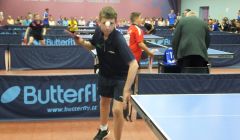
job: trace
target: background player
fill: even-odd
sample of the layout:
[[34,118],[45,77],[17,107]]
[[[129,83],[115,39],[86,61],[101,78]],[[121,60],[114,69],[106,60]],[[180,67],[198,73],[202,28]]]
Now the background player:
[[123,109],[125,104],[130,98],[131,91],[131,87],[135,78],[137,72],[138,66],[137,62],[134,57],[123,36],[120,32],[115,29],[117,20],[117,14],[115,10],[111,7],[105,7],[100,11],[99,18],[99,27],[97,27],[95,32],[91,41],[87,41],[75,36],[76,43],[84,47],[89,50],[96,49],[99,62],[98,94],[101,96],[100,103],[100,128],[97,134],[94,138],[94,140],[101,140],[105,138],[109,133],[108,126],[108,122],[110,110],[110,105],[113,98],[113,106],[112,110],[113,114],[114,134],[115,140],[120,140],[122,132],[124,120],[123,115]]
[[[35,40],[39,41],[41,45],[45,45],[45,41],[43,36],[47,35],[46,34],[46,29],[43,23],[39,14],[35,14],[34,16],[34,20],[30,23],[29,27],[27,28],[25,33],[24,40],[25,44],[30,45],[32,45],[34,40]],[[29,33],[29,41],[27,44],[27,39]]]

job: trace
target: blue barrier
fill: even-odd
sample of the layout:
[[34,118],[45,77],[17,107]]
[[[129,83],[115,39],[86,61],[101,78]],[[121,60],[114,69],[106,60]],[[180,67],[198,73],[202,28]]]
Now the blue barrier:
[[[75,42],[73,38],[69,36],[65,35],[66,36],[62,35],[46,35],[45,37],[44,35],[46,45],[51,46],[70,46],[75,45]],[[22,44],[22,41],[24,37],[24,34],[16,34],[12,35],[0,35],[0,43],[3,44],[10,44],[8,45],[14,44],[18,45]],[[35,41],[34,42],[35,45],[39,45],[39,42]]]
[[7,49],[7,45],[0,45],[0,69],[5,69],[5,52]]
[[138,93],[141,94],[187,94],[192,93],[190,94],[199,93],[201,94],[206,93],[239,93],[240,91],[240,86],[239,88],[240,80],[240,74],[213,74],[215,75],[207,74],[176,74],[170,73],[172,74],[138,74],[139,78]]
[[225,34],[223,35],[211,35],[211,42],[209,43],[214,44],[240,44],[240,34],[229,34],[225,35]]
[[[4,29],[0,29],[0,35],[16,35],[25,33],[26,30],[12,30]],[[67,33],[65,33],[63,29],[50,29],[48,30],[47,31],[47,35],[67,35]]]
[[[38,46],[27,48],[24,46],[14,46],[10,45],[10,52],[12,55],[12,61],[11,59],[13,69],[36,69],[59,68],[93,68],[93,58],[91,54],[87,51],[80,47],[76,46],[68,46],[67,41],[70,42],[74,40],[68,41],[69,40],[65,41],[65,46],[47,46],[43,50],[42,46]],[[222,45],[218,44],[220,45],[210,45],[210,49],[211,48],[223,51],[228,52],[234,53],[234,58],[232,59],[223,59],[219,58],[215,59],[210,59],[211,66],[214,67],[240,67],[240,45],[233,44],[231,45]],[[58,63],[52,62],[47,65],[44,63],[46,63],[52,59],[54,60],[57,58],[49,58],[49,60],[41,60],[48,56],[46,54],[50,55],[50,52],[52,56],[57,56],[55,55],[60,54],[65,57],[60,61],[60,59],[56,61]],[[148,59],[144,59],[146,60],[141,60],[140,65],[141,63],[141,67],[148,67],[148,63],[149,63]],[[156,57],[153,62],[153,66],[156,67],[158,63],[158,61]],[[55,41],[56,45],[60,45],[61,41]],[[2,66],[4,63],[4,59],[2,59]],[[68,53],[72,55],[71,56],[66,54]],[[30,59],[28,58],[32,58],[35,57],[34,59]],[[4,54],[3,52],[2,50],[2,54]],[[149,47],[151,47],[150,44]],[[67,60],[69,61],[64,61]]]
[[9,50],[11,55],[11,69],[92,69],[94,66],[94,58],[91,53],[84,48],[79,46],[49,46],[45,47],[41,46],[32,46],[28,47],[24,46],[10,46]]
[[45,41],[46,45],[51,46],[71,46],[75,45],[75,42],[73,38],[69,36],[64,36],[60,35],[56,36],[56,35],[54,36],[45,36]]
[[213,67],[230,67],[235,68],[233,67],[239,68],[240,66],[240,44],[213,44],[209,46],[211,47],[209,48],[220,50],[222,51],[234,53],[234,58],[232,59],[210,59],[211,65]]
[[[24,35],[25,29],[27,27],[15,26],[7,26],[6,29],[1,29],[0,36],[0,40],[1,44],[21,44],[21,41]],[[238,34],[231,33],[225,32],[211,32],[211,44],[240,44],[240,35]],[[158,40],[158,44],[163,45],[171,45],[172,41],[173,33],[173,31],[168,29],[164,27],[157,27],[156,30],[156,35],[163,37],[163,39]],[[50,40],[51,40],[52,36],[56,36],[58,39],[62,40],[66,40],[70,37],[63,31],[67,28],[64,28],[60,26],[61,27],[51,27],[49,30],[48,28],[47,35],[44,37],[49,40],[48,41],[49,44],[46,45],[50,45],[52,44]],[[117,29],[122,30],[127,30],[128,27],[120,27]],[[95,27],[93,27],[89,29],[95,29]],[[6,40],[6,38],[9,38],[9,40]],[[52,41],[56,40],[56,38]],[[83,27],[86,28],[87,30],[87,27]]]
[[8,35],[1,35],[0,33],[0,44],[21,44],[22,43],[22,39],[23,39],[22,35],[18,34]]
[[[6,25],[2,27],[4,28],[2,29],[15,30],[27,30],[25,29],[29,26],[25,26],[13,25]],[[50,29],[65,29],[68,27],[64,26],[51,26]]]
[[80,75],[64,76],[1,76],[0,79],[0,117],[0,121],[27,120],[59,119],[81,118],[98,117],[99,115],[99,96],[97,93],[97,75]]

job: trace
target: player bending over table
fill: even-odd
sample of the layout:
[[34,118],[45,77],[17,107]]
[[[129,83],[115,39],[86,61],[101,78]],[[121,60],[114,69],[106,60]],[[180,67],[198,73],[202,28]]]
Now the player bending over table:
[[123,115],[123,109],[130,97],[131,87],[135,78],[138,68],[138,64],[126,42],[126,41],[121,33],[115,29],[116,24],[117,20],[117,14],[115,10],[111,7],[104,7],[99,14],[99,27],[97,27],[93,36],[91,40],[87,41],[75,35],[75,39],[76,43],[84,47],[89,50],[96,49],[99,62],[98,88],[98,93],[101,97],[100,102],[100,127],[98,132],[94,138],[94,140],[101,140],[105,138],[109,133],[108,122],[110,110],[110,103],[113,98],[113,105],[112,110],[113,114],[114,134],[115,140],[120,140],[122,132],[124,120]]

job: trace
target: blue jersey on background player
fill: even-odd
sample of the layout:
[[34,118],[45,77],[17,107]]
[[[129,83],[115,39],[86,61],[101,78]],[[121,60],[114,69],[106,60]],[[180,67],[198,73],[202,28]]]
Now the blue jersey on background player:
[[175,15],[174,10],[170,10],[172,11],[168,14],[169,25],[172,26],[175,24],[176,17],[176,13]]
[[43,16],[44,20],[43,18],[43,24],[46,26],[44,27],[49,27],[49,10],[50,9],[46,8]]

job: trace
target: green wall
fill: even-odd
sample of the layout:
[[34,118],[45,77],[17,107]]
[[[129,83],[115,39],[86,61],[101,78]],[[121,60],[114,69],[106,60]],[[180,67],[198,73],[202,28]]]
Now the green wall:
[[183,13],[184,9],[186,9],[188,8],[194,11],[199,15],[199,11],[200,7],[205,6],[209,6],[209,17],[215,19],[222,19],[222,17],[227,17],[230,19],[236,19],[237,17],[237,13],[239,9],[240,11],[240,0],[182,0],[181,6],[181,10]]

